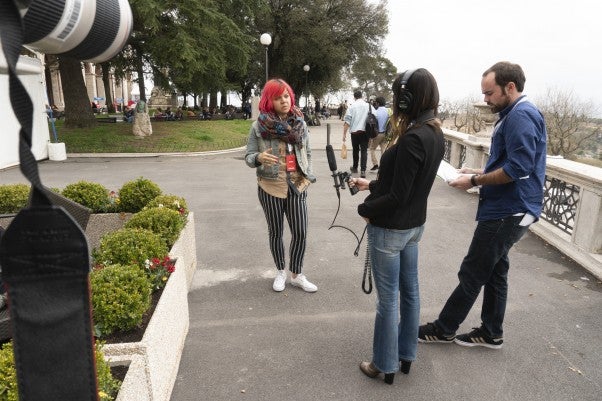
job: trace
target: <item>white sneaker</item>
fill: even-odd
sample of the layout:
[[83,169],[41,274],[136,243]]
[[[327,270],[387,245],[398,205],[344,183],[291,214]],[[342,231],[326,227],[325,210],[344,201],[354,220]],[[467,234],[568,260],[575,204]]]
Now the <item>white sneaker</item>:
[[298,274],[296,278],[291,278],[291,285],[298,287],[301,287],[304,291],[309,292],[315,292],[318,290],[317,286],[307,280],[306,276],[303,274]]
[[273,283],[273,290],[277,292],[280,292],[284,290],[287,276],[287,274],[285,270],[278,270],[277,275]]

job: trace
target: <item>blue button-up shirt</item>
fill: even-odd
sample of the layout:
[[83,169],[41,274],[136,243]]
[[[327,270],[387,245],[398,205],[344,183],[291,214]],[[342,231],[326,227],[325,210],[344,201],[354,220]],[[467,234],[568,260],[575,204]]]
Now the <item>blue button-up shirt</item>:
[[361,99],[356,99],[354,103],[349,107],[344,118],[344,122],[350,125],[349,132],[352,133],[359,131],[365,131],[366,120],[368,113],[368,103]]
[[546,142],[547,134],[543,116],[535,106],[522,97],[499,113],[500,118],[494,130],[490,150],[490,156],[485,168],[485,173],[496,170],[501,167],[507,175],[514,180],[510,183],[499,185],[485,185],[481,188],[476,220],[482,221],[500,219],[519,213],[529,213],[537,219],[542,209],[546,164]]

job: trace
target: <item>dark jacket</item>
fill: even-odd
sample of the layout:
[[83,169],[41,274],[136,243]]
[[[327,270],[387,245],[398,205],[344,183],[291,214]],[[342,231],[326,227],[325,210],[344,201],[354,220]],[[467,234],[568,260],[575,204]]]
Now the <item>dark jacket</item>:
[[391,147],[382,155],[377,180],[371,181],[369,187],[370,193],[363,203],[358,206],[358,212],[361,216],[369,218],[371,224],[379,227],[395,229],[409,229],[423,225],[426,221],[427,199],[433,184],[439,166],[444,154],[444,138],[441,130],[432,126],[424,124],[411,128]]

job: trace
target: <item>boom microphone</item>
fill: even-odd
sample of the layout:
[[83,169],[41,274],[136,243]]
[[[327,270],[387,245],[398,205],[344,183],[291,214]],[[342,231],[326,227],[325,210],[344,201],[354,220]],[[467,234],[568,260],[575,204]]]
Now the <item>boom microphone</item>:
[[337,165],[335,156],[332,145],[328,144],[327,146],[326,144],[326,153],[330,170],[334,173],[337,169]]

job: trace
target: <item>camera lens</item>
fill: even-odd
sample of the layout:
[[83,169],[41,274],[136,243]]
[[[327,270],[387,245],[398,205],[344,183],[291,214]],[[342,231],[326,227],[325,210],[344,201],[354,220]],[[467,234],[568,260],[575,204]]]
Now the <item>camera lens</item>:
[[127,0],[32,0],[23,18],[25,42],[29,47],[44,53],[66,55],[81,60],[92,62],[103,62],[115,56],[125,45],[132,31],[132,13]]

